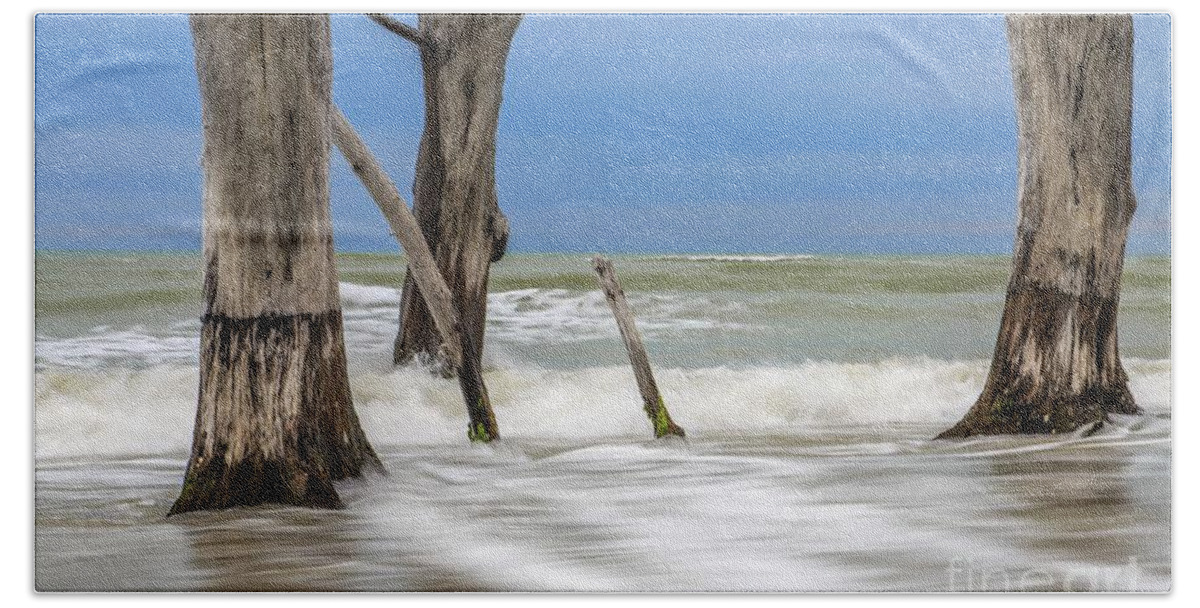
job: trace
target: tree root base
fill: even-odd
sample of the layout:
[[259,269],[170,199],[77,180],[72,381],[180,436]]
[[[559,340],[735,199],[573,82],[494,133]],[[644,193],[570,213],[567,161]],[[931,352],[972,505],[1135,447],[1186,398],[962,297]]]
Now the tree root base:
[[308,470],[298,463],[286,463],[276,460],[245,460],[228,466],[221,457],[204,461],[193,461],[189,467],[180,495],[168,513],[167,517],[192,511],[217,510],[266,504],[279,504],[314,508],[339,509],[344,507],[327,472]]
[[983,395],[958,423],[935,437],[935,439],[964,438],[976,435],[1026,434],[1058,434],[1074,432],[1089,425],[1094,425],[1093,433],[1109,420],[1109,414],[1140,414],[1141,410],[1133,401],[1126,387],[1107,391],[1093,390],[1078,396],[1057,399],[1045,398],[1019,398],[1009,395]]

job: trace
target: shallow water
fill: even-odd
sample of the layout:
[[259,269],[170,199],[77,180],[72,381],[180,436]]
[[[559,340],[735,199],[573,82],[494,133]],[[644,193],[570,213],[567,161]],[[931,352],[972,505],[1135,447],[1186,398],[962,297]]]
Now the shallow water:
[[701,439],[664,443],[631,439],[594,443],[508,441],[496,448],[449,445],[394,447],[383,456],[390,476],[342,486],[347,509],[335,512],[265,507],[163,519],[178,489],[183,459],[151,458],[42,465],[37,474],[37,568],[39,589],[592,590],[602,591],[851,590],[955,591],[1024,589],[1101,591],[1166,590],[1170,583],[1170,420],[1131,417],[1090,438],[990,439],[958,443],[926,441],[936,427],[903,426],[872,431],[830,429],[808,436]]
[[832,258],[801,256],[665,256],[616,259],[672,415],[688,432],[688,441],[652,441],[615,328],[583,256],[513,256],[497,266],[492,284],[486,377],[505,439],[497,446],[469,446],[457,386],[416,369],[388,366],[402,267],[390,256],[344,256],[339,259],[354,405],[391,475],[340,485],[347,508],[336,512],[266,507],[164,518],[181,482],[196,400],[199,273],[196,256],[37,254],[36,418],[36,576],[38,589],[606,590],[839,590],[962,591],[1009,590],[1163,591],[1171,585],[1170,260],[1137,258],[1128,263],[1119,322],[1131,389],[1147,415],[1118,418],[1092,436],[929,441],[966,411],[982,386],[1002,302],[1007,261],[1000,258]]

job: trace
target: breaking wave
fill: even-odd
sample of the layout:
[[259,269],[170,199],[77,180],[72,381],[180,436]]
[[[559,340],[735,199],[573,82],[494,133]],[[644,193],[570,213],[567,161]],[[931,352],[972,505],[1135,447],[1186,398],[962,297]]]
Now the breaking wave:
[[[946,361],[923,358],[899,358],[870,363],[809,362],[785,366],[655,370],[659,386],[675,420],[695,437],[741,434],[789,434],[830,427],[876,428],[888,425],[949,425],[959,418],[980,392],[987,370],[987,361]],[[36,374],[36,454],[39,459],[111,455],[185,455],[189,446],[197,396],[198,373],[195,367],[169,364],[145,369],[78,370],[65,368]],[[645,436],[648,430],[630,367],[619,366],[553,370],[526,366],[488,370],[485,377],[503,433],[510,438],[547,438],[588,439]],[[354,373],[351,382],[355,405],[367,434],[377,447],[465,441],[465,416],[457,383],[433,377],[421,368],[407,367],[379,373]],[[1167,360],[1126,360],[1132,392],[1149,415],[1170,415],[1171,361]]]

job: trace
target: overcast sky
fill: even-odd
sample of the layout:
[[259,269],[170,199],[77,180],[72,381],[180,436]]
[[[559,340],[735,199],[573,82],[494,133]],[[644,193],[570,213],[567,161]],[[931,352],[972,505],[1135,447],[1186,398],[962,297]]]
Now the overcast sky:
[[[498,139],[497,178],[501,206],[511,220],[510,251],[707,252],[1009,253],[1016,217],[1016,137],[1012,89],[1002,16],[993,15],[528,15],[513,40]],[[200,109],[189,29],[183,15],[40,15],[35,22],[36,247],[60,249],[198,249],[200,218]],[[408,195],[422,123],[421,74],[416,49],[361,15],[334,15],[335,99]],[[1166,15],[1135,16],[1134,177],[1138,201],[1128,249],[1134,254],[1170,252],[1170,21]],[[341,250],[396,251],[383,219],[336,152],[331,186],[336,243]]]

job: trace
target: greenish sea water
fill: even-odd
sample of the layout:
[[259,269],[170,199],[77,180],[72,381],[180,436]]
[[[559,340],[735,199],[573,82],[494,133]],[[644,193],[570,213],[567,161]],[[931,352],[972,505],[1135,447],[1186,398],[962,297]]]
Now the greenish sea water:
[[389,361],[405,261],[396,255],[339,254],[338,267],[354,403],[368,435],[392,474],[343,487],[349,508],[333,513],[273,507],[163,519],[181,479],[195,412],[201,276],[199,254],[37,252],[35,258],[36,576],[41,589],[934,590],[1034,589],[1165,590],[1171,581],[1171,260],[1160,256],[1126,261],[1119,317],[1121,349],[1133,393],[1147,415],[1119,418],[1093,437],[988,438],[958,442],[929,441],[966,411],[982,387],[1002,309],[1010,259],[982,256],[648,255],[613,257],[647,345],[660,387],[675,419],[689,431],[687,443],[651,442],[623,347],[586,255],[510,255],[493,267],[484,372],[505,440],[493,448],[467,446],[458,386],[413,367],[393,369]]

